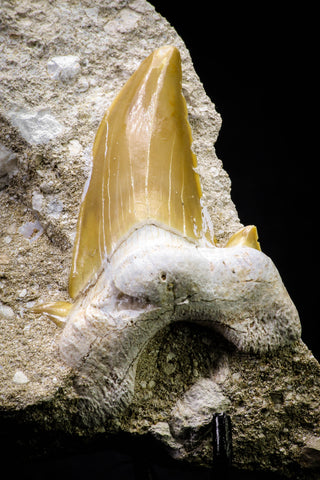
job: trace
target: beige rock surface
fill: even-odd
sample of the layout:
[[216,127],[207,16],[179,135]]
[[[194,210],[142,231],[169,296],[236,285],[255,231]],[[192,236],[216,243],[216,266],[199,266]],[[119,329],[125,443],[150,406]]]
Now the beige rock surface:
[[[189,53],[173,29],[147,2],[130,2],[103,2],[92,7],[92,2],[57,3],[50,5],[45,2],[25,3],[5,2],[2,8],[5,12],[1,60],[1,145],[17,156],[18,169],[1,192],[1,303],[13,310],[15,316],[5,323],[4,342],[11,338],[23,340],[9,345],[8,357],[14,356],[17,360],[4,370],[5,379],[11,380],[15,368],[25,369],[32,368],[32,377],[44,379],[42,368],[60,378],[63,367],[57,364],[55,340],[59,334],[51,323],[34,317],[27,310],[36,301],[68,299],[67,285],[77,218],[84,184],[90,172],[92,146],[97,127],[106,109],[123,84],[147,55],[155,48],[167,43],[177,45],[182,53],[184,72],[184,93],[188,102],[189,116],[194,138],[194,149],[197,154],[204,192],[210,197],[211,213],[217,224],[216,235],[222,242],[241,225],[229,195],[230,181],[214,152],[214,145],[221,122],[193,69]],[[70,56],[77,53],[76,74],[53,76],[51,70],[52,59]],[[213,180],[217,186],[214,190],[207,187]],[[6,391],[9,396],[12,385],[9,380]],[[38,359],[31,367],[30,358]],[[24,402],[29,403],[27,391]],[[57,19],[52,26],[51,18]]]
[[[61,332],[52,322],[31,314],[28,309],[36,302],[68,299],[67,285],[77,218],[84,184],[90,172],[92,144],[99,121],[121,87],[145,57],[160,45],[173,44],[181,51],[183,71],[183,92],[186,99],[203,190],[218,242],[222,245],[241,225],[230,197],[230,181],[215,153],[214,147],[221,121],[194,71],[189,53],[174,29],[144,0],[48,2],[40,1],[2,1],[3,28],[0,35],[0,283],[0,402],[3,437],[35,425],[43,437],[35,449],[41,454],[49,432],[59,432],[61,442],[118,431],[143,434],[149,432],[166,444],[174,457],[205,465],[211,462],[210,435],[201,435],[194,446],[171,433],[182,429],[176,405],[188,397],[187,390],[204,377],[207,392],[215,391],[233,419],[234,439],[234,463],[237,468],[275,471],[292,478],[316,478],[317,463],[315,459],[320,431],[319,421],[320,367],[302,341],[273,354],[260,356],[238,353],[218,336],[209,335],[206,329],[186,324],[165,327],[146,347],[139,361],[133,403],[120,417],[101,424],[98,416],[88,414],[86,402],[77,396],[72,371],[60,359],[57,343]],[[26,455],[34,448],[23,434]],[[200,423],[189,404],[193,425]],[[212,411],[210,405],[202,412],[205,420]]]

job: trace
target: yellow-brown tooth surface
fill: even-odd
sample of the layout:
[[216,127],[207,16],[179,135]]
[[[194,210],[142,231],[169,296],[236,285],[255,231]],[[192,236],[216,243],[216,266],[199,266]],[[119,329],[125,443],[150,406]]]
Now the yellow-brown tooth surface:
[[181,61],[178,49],[172,46],[165,46],[156,50],[144,61],[124,86],[103,118],[97,132],[93,148],[93,167],[89,185],[80,210],[69,283],[69,294],[73,299],[98,273],[105,258],[111,255],[117,246],[135,229],[142,225],[150,223],[168,229],[192,240],[198,240],[203,236],[202,213],[200,202],[201,190],[199,179],[194,170],[197,164],[196,158],[191,149],[192,138],[190,126],[187,119],[186,103],[181,91]]
[[63,327],[65,323],[65,319],[68,315],[73,305],[72,303],[64,301],[59,301],[57,302],[53,302],[40,304],[35,306],[30,309],[33,313],[40,314],[44,314],[50,318],[54,323],[60,327]]
[[226,245],[226,247],[243,246],[254,248],[261,251],[260,243],[258,241],[258,236],[257,229],[254,225],[250,225],[241,229],[231,236]]

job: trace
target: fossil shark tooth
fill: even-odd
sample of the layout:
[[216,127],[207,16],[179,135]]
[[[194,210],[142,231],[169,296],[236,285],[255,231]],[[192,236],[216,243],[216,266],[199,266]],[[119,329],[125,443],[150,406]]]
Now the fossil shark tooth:
[[299,316],[274,264],[260,249],[256,227],[248,226],[233,234],[224,248],[217,247],[202,207],[201,188],[196,170],[196,159],[191,149],[192,141],[185,100],[181,92],[181,69],[179,52],[174,46],[164,46],[152,53],[140,66],[124,86],[101,121],[93,146],[93,168],[80,210],[68,290],[75,303],[42,304],[32,310],[38,313],[44,313],[58,323],[67,320],[59,341],[61,357],[76,373],[77,392],[104,415],[116,414],[129,404],[134,390],[136,369],[141,353],[149,341],[163,328],[174,322],[187,321],[207,326],[219,332],[241,351],[263,353],[297,341],[301,334]]
[[254,248],[261,251],[260,243],[258,241],[258,236],[257,229],[254,225],[250,225],[241,229],[231,236],[226,245],[226,247],[243,246]]
[[132,231],[145,224],[155,224],[190,239],[199,240],[206,235],[210,243],[214,243],[209,233],[204,231],[200,201],[202,193],[198,176],[194,169],[197,165],[196,158],[191,149],[192,138],[190,126],[187,119],[186,103],[181,90],[182,77],[180,55],[178,49],[172,46],[164,46],[154,51],[140,66],[124,86],[101,121],[95,140],[93,150],[93,166],[89,186],[81,206],[75,243],[69,285],[70,296],[74,298],[99,271],[103,262]]

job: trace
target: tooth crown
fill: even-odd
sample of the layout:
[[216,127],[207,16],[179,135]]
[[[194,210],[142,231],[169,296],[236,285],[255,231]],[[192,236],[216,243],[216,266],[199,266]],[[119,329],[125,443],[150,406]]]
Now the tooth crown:
[[119,244],[133,230],[145,224],[160,225],[183,236],[197,241],[205,234],[212,243],[209,233],[203,231],[202,212],[200,204],[201,190],[198,176],[193,169],[197,166],[196,158],[191,149],[192,138],[187,116],[186,103],[181,90],[181,65],[179,52],[175,47],[165,46],[152,53],[141,65],[124,86],[103,118],[97,133],[93,149],[93,167],[89,187],[81,207],[69,286],[70,296],[75,297],[98,272],[105,258],[113,253]]

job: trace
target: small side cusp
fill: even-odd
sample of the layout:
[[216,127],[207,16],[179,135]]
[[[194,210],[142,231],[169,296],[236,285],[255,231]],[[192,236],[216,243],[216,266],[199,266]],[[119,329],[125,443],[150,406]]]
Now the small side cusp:
[[227,243],[224,247],[230,248],[228,247],[242,246],[254,248],[261,251],[260,243],[258,241],[258,236],[257,229],[254,225],[250,225],[241,229],[231,236]]
[[44,314],[58,326],[62,328],[66,325],[66,318],[74,304],[64,301],[59,301],[55,302],[40,304],[35,306],[30,309],[31,312],[38,314]]

